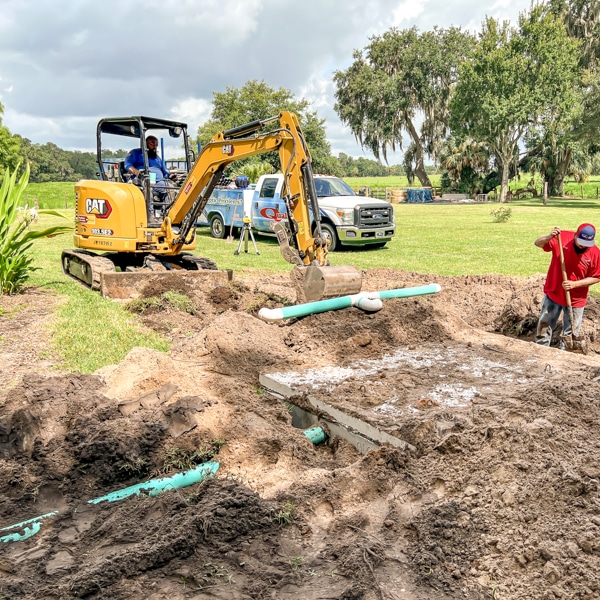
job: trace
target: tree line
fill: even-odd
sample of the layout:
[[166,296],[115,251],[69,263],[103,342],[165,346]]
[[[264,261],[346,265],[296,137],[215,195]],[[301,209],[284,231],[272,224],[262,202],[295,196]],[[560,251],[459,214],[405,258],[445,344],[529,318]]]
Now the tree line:
[[[1,124],[1,116],[5,109],[0,103],[0,177],[3,177],[7,169],[13,172],[20,166],[28,165],[30,170],[29,181],[36,183],[77,181],[81,179],[91,179],[96,177],[98,170],[96,153],[90,152],[65,150],[50,141],[44,144],[36,144],[18,134],[11,134],[9,130]],[[116,158],[125,156],[128,150],[103,150],[103,158]]]

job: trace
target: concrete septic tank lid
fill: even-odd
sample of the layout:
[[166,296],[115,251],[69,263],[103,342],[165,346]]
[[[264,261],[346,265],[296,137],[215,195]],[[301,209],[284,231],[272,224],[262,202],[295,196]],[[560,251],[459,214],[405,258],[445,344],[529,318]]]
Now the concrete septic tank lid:
[[436,407],[447,412],[468,410],[477,399],[502,395],[508,384],[522,383],[543,377],[543,364],[535,359],[515,361],[491,351],[489,357],[468,345],[447,347],[441,344],[426,344],[416,348],[400,348],[379,358],[362,360],[342,366],[330,365],[319,368],[260,374],[260,382],[264,387],[285,398],[304,395],[310,406],[303,409],[327,415],[334,421],[375,443],[375,447],[382,443],[390,443],[396,446],[412,449],[410,445],[393,434],[405,418]]

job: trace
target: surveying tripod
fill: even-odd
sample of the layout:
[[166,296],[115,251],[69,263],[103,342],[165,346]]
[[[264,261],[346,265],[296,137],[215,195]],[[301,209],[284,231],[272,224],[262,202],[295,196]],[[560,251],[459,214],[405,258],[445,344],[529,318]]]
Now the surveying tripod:
[[254,237],[252,230],[250,218],[244,216],[243,221],[243,226],[241,230],[239,243],[237,249],[234,253],[234,255],[239,255],[243,243],[245,242],[244,252],[248,253],[249,238],[250,240],[251,238],[254,248],[257,255],[260,255]]

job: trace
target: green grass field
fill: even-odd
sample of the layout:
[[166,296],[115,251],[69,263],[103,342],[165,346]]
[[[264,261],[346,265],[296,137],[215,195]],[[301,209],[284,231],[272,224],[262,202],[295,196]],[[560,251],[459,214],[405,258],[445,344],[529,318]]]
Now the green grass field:
[[[453,204],[394,204],[397,229],[396,237],[383,249],[349,249],[330,254],[331,263],[335,265],[353,265],[359,269],[385,267],[432,275],[453,276],[471,274],[501,274],[513,276],[527,276],[546,272],[549,257],[532,243],[537,237],[548,232],[556,225],[564,229],[575,229],[580,222],[600,223],[600,200],[551,199],[545,207],[540,200],[513,201],[505,206],[511,208],[511,216],[506,223],[495,223],[490,211],[501,206],[495,203]],[[119,304],[104,299],[67,278],[61,273],[60,256],[62,249],[73,247],[71,235],[67,234],[36,242],[33,247],[36,269],[30,280],[31,284],[50,288],[68,297],[52,325],[56,352],[63,358],[65,368],[89,373],[103,365],[117,363],[137,344],[166,351],[170,343],[153,332],[144,331],[132,315]],[[291,266],[282,259],[274,238],[256,237],[260,255],[255,255],[251,243],[247,254],[234,255],[238,242],[230,243],[212,238],[207,228],[199,228],[196,253],[214,259],[220,268],[249,271],[290,272]],[[35,190],[40,206],[61,202],[71,184],[42,184]],[[61,223],[57,216],[40,215],[39,228]],[[60,210],[71,222],[74,218],[74,209]],[[600,290],[592,289],[593,295],[600,295]]]

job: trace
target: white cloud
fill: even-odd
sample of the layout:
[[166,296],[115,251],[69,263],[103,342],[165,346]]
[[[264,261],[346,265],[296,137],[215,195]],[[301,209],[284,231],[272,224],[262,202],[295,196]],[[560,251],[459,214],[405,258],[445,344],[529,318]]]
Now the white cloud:
[[361,149],[351,132],[341,124],[335,112],[333,73],[351,65],[353,51],[367,46],[370,36],[382,34],[393,26],[404,28],[415,26],[421,30],[458,25],[478,30],[486,14],[515,21],[520,11],[529,9],[530,0],[498,0],[490,7],[477,0],[345,0],[306,0],[301,4],[291,0],[147,0],[142,4],[134,0],[2,0],[0,19],[0,77],[2,81],[3,122],[12,131],[39,143],[52,142],[66,149],[94,148],[96,122],[103,117],[145,114],[185,120],[189,125],[191,134],[210,114],[213,94],[229,87],[241,87],[250,79],[264,80],[269,86],[289,88],[296,97],[311,100],[320,117],[326,119],[327,133],[334,153],[344,152],[352,156],[372,156]]
[[392,24],[399,28],[406,24],[410,23],[424,11],[428,0],[404,0],[392,13]]
[[171,108],[169,118],[187,123],[190,135],[194,136],[198,127],[209,118],[212,109],[212,105],[210,101],[205,99],[188,98],[179,102]]

